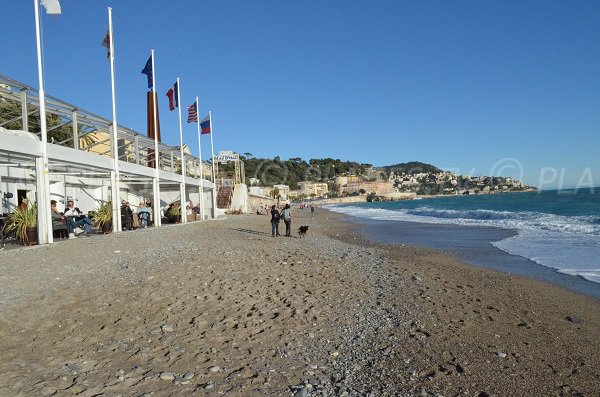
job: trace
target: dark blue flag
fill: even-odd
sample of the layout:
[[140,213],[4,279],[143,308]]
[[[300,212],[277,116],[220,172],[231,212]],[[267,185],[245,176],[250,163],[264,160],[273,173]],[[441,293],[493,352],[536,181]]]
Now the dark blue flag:
[[153,82],[152,63],[152,57],[151,55],[141,73],[147,75],[148,81],[148,88],[151,89],[153,88]]

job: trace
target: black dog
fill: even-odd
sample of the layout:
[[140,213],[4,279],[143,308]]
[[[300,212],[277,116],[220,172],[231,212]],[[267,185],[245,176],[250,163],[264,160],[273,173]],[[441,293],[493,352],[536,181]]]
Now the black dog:
[[309,228],[309,226],[300,226],[298,230],[298,235],[299,233],[300,238],[305,237],[306,234]]

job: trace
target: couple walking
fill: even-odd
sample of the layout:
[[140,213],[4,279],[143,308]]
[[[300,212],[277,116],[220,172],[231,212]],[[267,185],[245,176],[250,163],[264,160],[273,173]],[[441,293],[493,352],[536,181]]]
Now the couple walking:
[[286,204],[284,208],[280,213],[274,204],[271,208],[271,215],[272,237],[279,236],[279,223],[282,217],[286,227],[285,237],[291,237],[291,221],[292,217],[291,214],[290,205]]

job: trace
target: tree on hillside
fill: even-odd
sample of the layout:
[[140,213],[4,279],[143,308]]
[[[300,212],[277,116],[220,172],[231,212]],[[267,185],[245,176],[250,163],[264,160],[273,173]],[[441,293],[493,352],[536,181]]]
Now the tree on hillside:
[[354,162],[336,160],[331,158],[325,159],[312,159],[307,162],[298,156],[284,161],[278,156],[272,159],[249,158],[244,160],[246,176],[248,178],[253,177],[259,179],[262,185],[271,185],[280,183],[289,184],[293,190],[299,181],[328,181],[334,177],[340,175],[363,175],[370,164],[361,164]]
[[[58,144],[73,148],[73,129],[71,120],[63,120],[59,115],[49,112],[46,114],[47,136],[48,142]],[[14,101],[0,101],[0,126],[10,130],[23,130],[23,125],[21,118],[21,104]],[[39,134],[41,130],[39,111],[32,107],[28,107],[28,130],[32,133]],[[84,135],[80,140],[80,144],[86,143],[91,144],[91,136]],[[80,123],[77,128],[81,131],[83,127]]]
[[280,193],[278,188],[276,188],[271,191],[271,197],[274,198],[278,198]]
[[339,194],[339,187],[336,183],[332,182],[328,182],[328,195],[331,197],[337,197]]
[[437,173],[442,172],[442,170],[430,164],[414,161],[405,163],[401,163],[393,165],[381,167],[389,173],[392,172],[397,173],[405,173],[411,175],[421,173]]

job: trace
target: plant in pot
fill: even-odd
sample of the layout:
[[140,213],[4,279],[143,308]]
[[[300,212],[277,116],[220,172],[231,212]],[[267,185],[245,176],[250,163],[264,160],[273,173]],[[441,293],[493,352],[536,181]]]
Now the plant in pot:
[[22,241],[24,245],[30,245],[37,244],[37,207],[34,202],[28,201],[27,203],[12,211],[9,215],[5,227],[5,231],[10,232],[14,231],[17,237]]
[[171,210],[169,216],[171,222],[174,223],[179,223],[180,221],[181,210],[179,205],[174,205]]
[[107,201],[101,203],[99,207],[95,212],[93,220],[94,222],[94,226],[101,228],[102,232],[106,234],[112,231],[112,201]]

